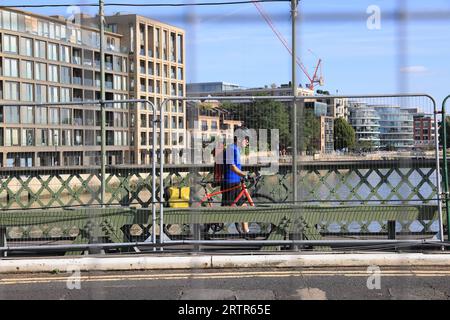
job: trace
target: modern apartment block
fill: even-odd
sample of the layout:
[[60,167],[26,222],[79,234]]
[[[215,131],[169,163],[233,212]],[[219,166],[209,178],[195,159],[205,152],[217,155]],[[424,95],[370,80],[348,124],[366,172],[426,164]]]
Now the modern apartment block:
[[[59,103],[96,100],[100,98],[100,69],[99,34],[96,29],[72,24],[59,17],[48,17],[11,9],[1,9],[0,17],[0,101],[7,103]],[[99,163],[100,139],[100,113],[98,107],[90,105],[66,105],[48,107],[12,106],[0,106],[0,165],[5,166],[30,166],[83,165]],[[128,56],[122,49],[122,35],[108,32],[106,36],[107,45],[106,60],[106,98],[110,100],[120,100],[129,98],[128,89],[129,79]],[[129,111],[126,105],[117,104],[108,108],[107,115],[107,157],[110,164],[123,163],[129,156]]]
[[[183,97],[185,93],[185,33],[182,29],[141,16],[133,14],[118,14],[106,17],[109,30],[116,32],[123,35],[123,45],[129,49],[130,69],[130,96],[139,99],[145,99],[154,103],[158,108],[165,99],[171,97]],[[164,110],[165,144],[165,162],[172,162],[178,156],[174,153],[182,153],[186,145],[185,133],[186,129],[185,109],[185,103],[181,101],[167,103]],[[152,132],[152,123],[154,116],[151,108],[136,108],[132,112],[138,123],[136,129],[132,134],[136,142],[133,149],[135,156],[135,163],[140,164],[151,164]]]
[[403,108],[397,105],[369,105],[362,103],[352,103],[350,110],[350,123],[354,128],[356,132],[356,140],[362,142],[369,142],[372,147],[387,150],[408,150],[414,147],[414,118],[416,110],[409,108]]
[[214,94],[220,92],[224,92],[242,89],[239,85],[225,82],[203,82],[199,83],[189,83],[186,85],[186,89],[188,93],[192,96],[195,96],[198,92],[202,97],[206,93]]
[[[284,84],[280,86],[269,86],[257,88],[243,88],[238,85],[221,82],[206,82],[202,83],[190,83],[188,86],[187,96],[193,97],[214,96],[220,97],[223,96],[255,96],[259,95],[276,96],[288,96],[292,95],[292,87],[288,84]],[[313,96],[315,91],[301,87],[297,87],[297,96]]]
[[380,118],[379,122],[380,126],[380,142],[382,147],[388,150],[407,150],[414,147],[414,137],[413,124],[414,126],[413,115],[407,109],[397,105],[373,105]]
[[374,149],[378,149],[380,146],[380,117],[375,109],[375,108],[364,103],[350,103],[349,114],[349,122],[355,130],[356,137],[356,141],[366,143],[369,148],[369,146]]
[[[99,105],[65,105],[63,103],[100,100],[100,37],[98,29],[98,18],[80,15],[74,20],[82,22],[74,24],[58,16],[49,17],[3,7],[0,13],[0,166],[15,167],[70,165],[100,165],[101,120]],[[105,36],[106,46],[105,59],[106,99],[117,101],[130,98],[147,99],[158,105],[167,97],[183,96],[185,91],[184,44],[184,32],[180,29],[136,15],[116,15],[107,18],[108,27]],[[152,110],[141,106],[115,103],[106,107],[106,141],[107,163],[112,165],[125,164],[148,164],[151,145]],[[164,114],[166,147],[169,151],[175,146],[184,145],[185,119],[184,103],[167,104]],[[56,103],[52,106],[30,107],[26,103]],[[13,103],[23,103],[25,106],[6,106]],[[166,161],[170,161],[170,152],[168,152]]]

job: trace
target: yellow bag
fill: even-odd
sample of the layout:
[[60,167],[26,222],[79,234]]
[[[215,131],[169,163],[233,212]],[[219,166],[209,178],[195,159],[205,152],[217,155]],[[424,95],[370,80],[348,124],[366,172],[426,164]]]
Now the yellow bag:
[[169,190],[169,207],[174,208],[185,208],[189,207],[190,193],[190,187],[169,187],[168,192]]

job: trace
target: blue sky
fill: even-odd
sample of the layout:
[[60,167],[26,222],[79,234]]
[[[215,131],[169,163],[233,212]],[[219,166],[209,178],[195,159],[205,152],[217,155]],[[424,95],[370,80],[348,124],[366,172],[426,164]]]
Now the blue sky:
[[[323,74],[325,81],[324,89],[342,94],[387,93],[396,93],[400,90],[429,93],[441,101],[450,91],[450,19],[409,20],[405,26],[406,35],[407,60],[398,62],[398,24],[387,17],[400,3],[394,0],[301,0],[300,9],[305,18],[298,25],[298,55],[311,72],[317,58],[307,50],[310,49],[324,60]],[[258,13],[253,4],[215,7],[175,8],[143,8],[107,7],[107,14],[119,11],[141,14],[185,28],[187,32],[187,82],[224,81],[239,84],[246,87],[257,87],[265,85],[287,83],[291,77],[290,55]],[[267,3],[262,6],[271,16],[277,28],[290,43],[291,39],[291,29],[288,3]],[[405,2],[410,13],[450,12],[450,0],[410,0]],[[381,30],[369,30],[365,24],[369,15],[365,12],[370,5],[378,5],[381,10]],[[75,4],[96,2],[96,0],[73,1],[25,0],[3,0],[2,4],[70,3]],[[65,14],[65,8],[25,9],[44,14]],[[163,2],[169,3],[190,2],[195,0],[133,0],[134,3]],[[301,83],[307,83],[304,74],[298,68],[298,77]],[[346,19],[341,16],[346,13],[352,13],[353,19]],[[85,12],[95,13],[95,8],[84,8]],[[126,2],[119,0],[106,0],[107,3]],[[196,23],[187,18],[196,16]],[[407,80],[401,86],[399,79]],[[201,0],[214,2],[219,0]]]

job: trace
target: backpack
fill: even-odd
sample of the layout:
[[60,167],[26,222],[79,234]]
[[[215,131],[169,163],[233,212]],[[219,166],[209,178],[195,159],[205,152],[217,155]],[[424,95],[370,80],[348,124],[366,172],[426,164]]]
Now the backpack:
[[169,187],[167,191],[168,191],[168,199],[169,207],[174,208],[185,208],[189,207],[190,197],[190,188],[188,187]]
[[[221,146],[217,146],[213,152],[214,154],[215,159],[214,168],[213,187],[221,186],[224,180],[224,169],[225,171],[224,164],[224,155],[223,151],[224,149],[222,144]],[[222,159],[222,161],[217,161],[218,159]]]

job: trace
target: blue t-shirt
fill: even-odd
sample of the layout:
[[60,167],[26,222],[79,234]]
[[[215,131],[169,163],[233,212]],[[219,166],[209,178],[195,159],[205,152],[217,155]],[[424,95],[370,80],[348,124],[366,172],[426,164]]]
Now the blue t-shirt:
[[237,168],[241,170],[240,153],[239,149],[235,144],[231,144],[231,145],[227,147],[226,151],[224,154],[224,182],[229,184],[234,183],[238,183],[241,181],[241,177],[237,174],[231,170],[231,165],[233,165],[234,164]]

